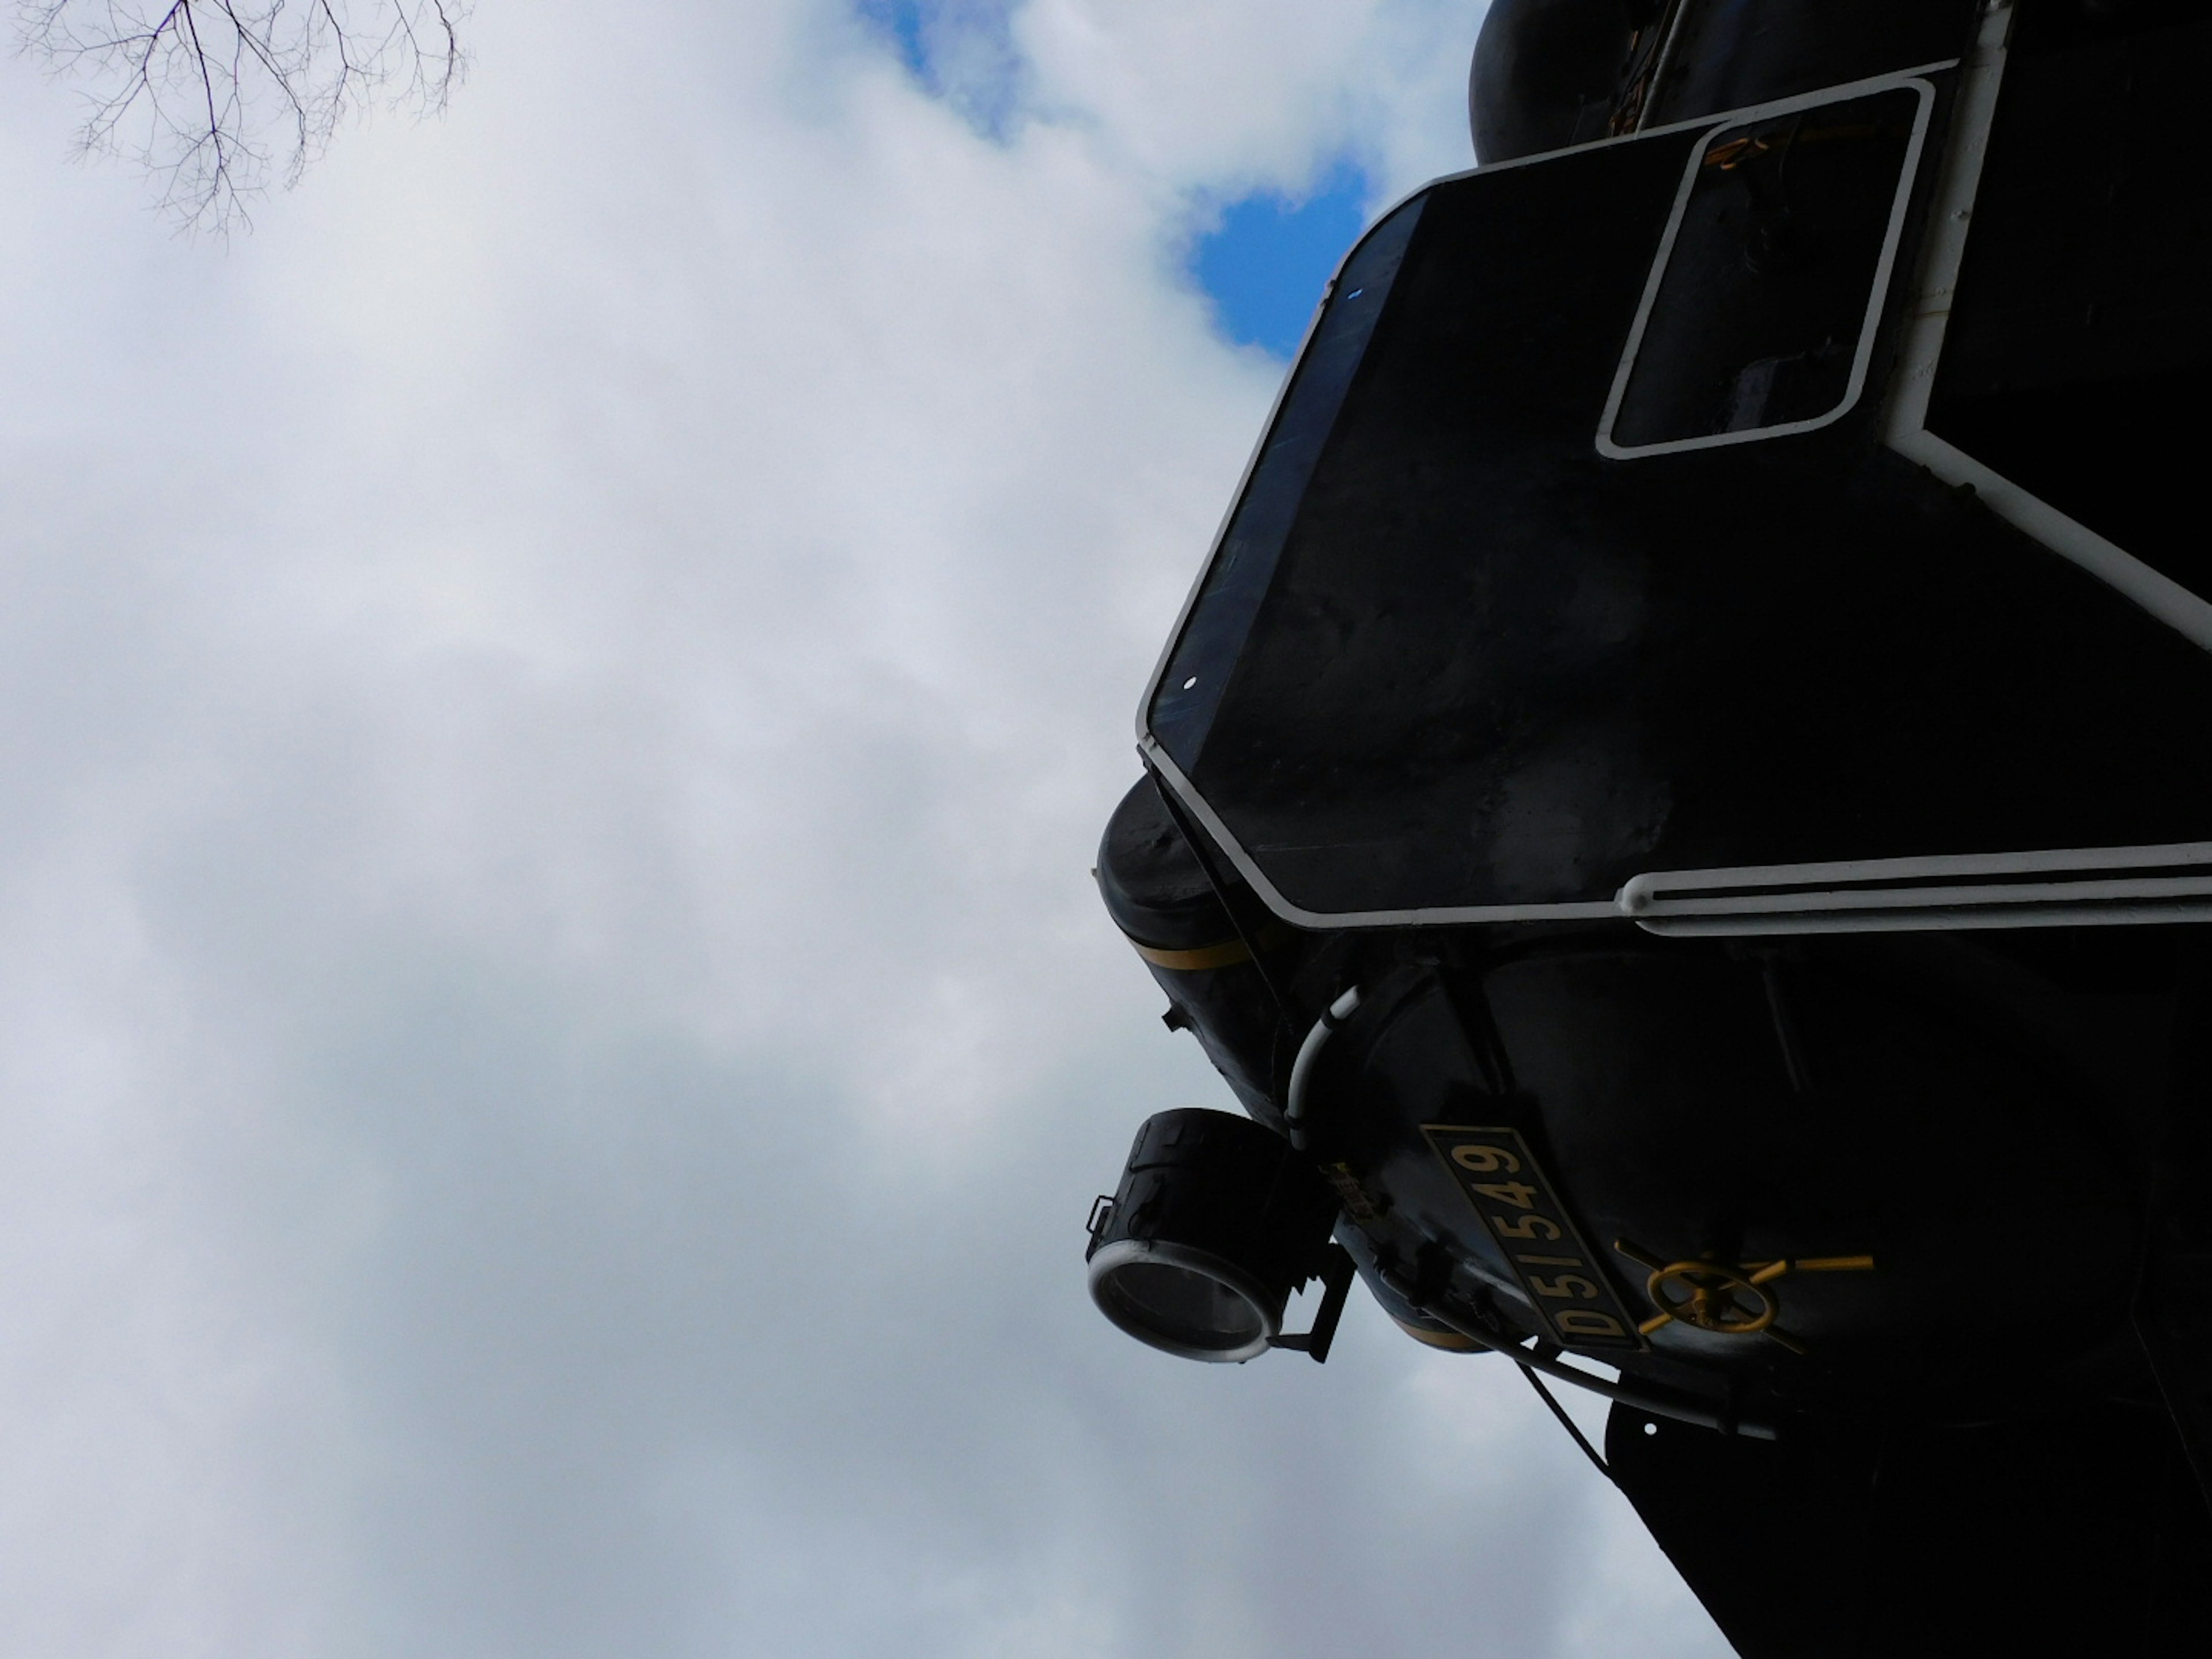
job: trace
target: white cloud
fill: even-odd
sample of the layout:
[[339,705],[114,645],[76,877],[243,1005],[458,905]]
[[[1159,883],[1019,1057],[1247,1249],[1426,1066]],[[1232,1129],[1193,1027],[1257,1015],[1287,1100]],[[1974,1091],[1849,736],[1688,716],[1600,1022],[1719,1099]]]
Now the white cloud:
[[1175,262],[1192,201],[1361,155],[1395,188],[1464,160],[1457,79],[1474,20],[1463,5],[1110,7],[1037,0],[1012,18],[1026,102],[997,139],[926,94],[869,29],[831,7],[483,8],[475,77],[442,125],[360,130],[227,252],[171,239],[125,178],[61,165],[69,105],[15,63],[0,152],[8,550],[0,586],[0,1620],[21,1651],[95,1655],[1182,1655],[1591,1651],[1589,1620],[1542,1587],[1595,1560],[1629,1626],[1683,1595],[1591,1510],[1591,1478],[1515,1381],[1463,1361],[1454,1439],[1419,1393],[1439,1361],[1358,1311],[1327,1369],[1283,1360],[1224,1375],[1135,1349],[1083,1303],[1079,1222],[1147,1110],[1224,1098],[1098,911],[1085,872],[1103,816],[1131,775],[1129,710],[1273,392],[1273,370],[1218,343]]

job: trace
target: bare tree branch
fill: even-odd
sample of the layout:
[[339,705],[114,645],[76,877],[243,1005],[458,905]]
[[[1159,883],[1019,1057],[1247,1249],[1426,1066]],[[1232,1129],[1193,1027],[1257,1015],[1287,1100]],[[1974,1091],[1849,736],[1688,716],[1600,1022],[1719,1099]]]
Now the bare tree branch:
[[77,135],[80,154],[115,155],[136,165],[155,181],[161,206],[186,228],[222,233],[249,221],[247,206],[275,178],[289,187],[327,148],[342,124],[377,104],[424,116],[442,111],[467,67],[457,31],[471,0],[17,0],[21,46],[83,88],[88,110]]

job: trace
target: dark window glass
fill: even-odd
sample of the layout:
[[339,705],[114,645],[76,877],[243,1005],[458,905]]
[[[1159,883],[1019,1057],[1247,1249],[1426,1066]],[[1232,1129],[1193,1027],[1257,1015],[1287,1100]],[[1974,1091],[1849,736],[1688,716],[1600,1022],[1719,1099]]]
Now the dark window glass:
[[1873,312],[1922,99],[1917,90],[1899,88],[1719,130],[1699,152],[1650,305],[1631,345],[1625,380],[1601,447],[1628,451],[1808,427],[1834,416],[1856,398]]
[[1370,231],[1346,261],[1293,375],[1149,710],[1149,728],[1182,767],[1194,767],[1227,679],[1267,588],[1310,479],[1370,341],[1427,199],[1426,191],[1403,204]]

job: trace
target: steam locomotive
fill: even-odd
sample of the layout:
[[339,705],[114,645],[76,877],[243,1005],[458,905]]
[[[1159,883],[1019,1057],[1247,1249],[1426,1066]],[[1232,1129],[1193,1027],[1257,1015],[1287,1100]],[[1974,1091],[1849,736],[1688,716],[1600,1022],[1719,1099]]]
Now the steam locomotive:
[[[1097,861],[1103,901],[1243,1109],[1160,1112],[1090,1217],[1089,1288],[1116,1326],[1171,1354],[1237,1363],[1284,1347],[1323,1359],[1355,1279],[1412,1339],[1610,1397],[1600,1462],[1746,1659],[2194,1649],[2212,1636],[2212,554],[2197,489],[2212,346],[2212,3],[2205,0],[1492,0],[1469,79],[1476,168],[1432,182],[1381,216],[1334,278],[1139,710],[1140,778],[1110,819]],[[1319,1281],[1312,1329],[1283,1328],[1292,1294]]]

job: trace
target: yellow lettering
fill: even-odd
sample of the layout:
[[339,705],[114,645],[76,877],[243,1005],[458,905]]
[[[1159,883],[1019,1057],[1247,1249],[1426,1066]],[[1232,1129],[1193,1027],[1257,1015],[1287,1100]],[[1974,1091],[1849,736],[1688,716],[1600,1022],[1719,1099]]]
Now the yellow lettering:
[[1451,1155],[1455,1163],[1471,1173],[1488,1173],[1502,1170],[1508,1174],[1518,1173],[1521,1166],[1516,1156],[1502,1148],[1484,1145],[1468,1144],[1455,1148]]
[[1576,1275],[1562,1275],[1548,1282],[1540,1276],[1530,1275],[1529,1283],[1540,1297],[1597,1299],[1600,1295],[1599,1287],[1589,1279]]
[[1540,1214],[1532,1213],[1517,1218],[1489,1217],[1489,1220],[1499,1237],[1520,1240],[1538,1239],[1556,1242],[1563,1237],[1561,1230],[1555,1222]]
[[1620,1338],[1626,1335],[1620,1322],[1609,1315],[1592,1310],[1561,1310],[1554,1318],[1554,1322],[1561,1334],[1577,1336],[1600,1336]]
[[1474,1185],[1474,1191],[1481,1195],[1520,1209],[1530,1209],[1539,1192],[1538,1188],[1516,1181],[1504,1183],[1478,1183]]

